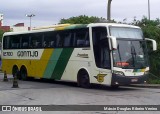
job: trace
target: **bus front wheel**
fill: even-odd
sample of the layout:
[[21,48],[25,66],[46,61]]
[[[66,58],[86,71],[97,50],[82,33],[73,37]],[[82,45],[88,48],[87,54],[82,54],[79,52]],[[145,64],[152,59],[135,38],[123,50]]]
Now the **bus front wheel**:
[[114,89],[118,89],[119,87],[119,85],[111,85],[111,88]]
[[25,67],[22,67],[20,71],[20,75],[21,79],[25,81],[26,79],[27,81],[27,71]]
[[83,88],[89,88],[90,86],[90,82],[88,73],[84,70],[80,71],[79,70],[78,76],[78,80],[77,78],[78,83],[78,87],[79,86]]

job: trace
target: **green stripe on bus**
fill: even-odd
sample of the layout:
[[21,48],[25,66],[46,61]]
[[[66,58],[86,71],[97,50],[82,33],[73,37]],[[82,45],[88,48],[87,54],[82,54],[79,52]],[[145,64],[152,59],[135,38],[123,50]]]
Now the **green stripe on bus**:
[[87,24],[79,24],[77,25],[71,25],[64,28],[64,30],[68,29],[72,29],[85,28],[87,27]]
[[58,60],[54,70],[52,74],[51,78],[54,79],[60,80],[63,74],[69,60],[72,53],[74,49],[75,48],[66,48],[65,50],[64,48]]
[[51,78],[53,72],[58,61],[60,56],[63,49],[61,48],[57,49],[54,49],[51,56],[49,62],[48,60],[48,65],[47,66],[44,74],[44,78],[48,78],[47,79]]

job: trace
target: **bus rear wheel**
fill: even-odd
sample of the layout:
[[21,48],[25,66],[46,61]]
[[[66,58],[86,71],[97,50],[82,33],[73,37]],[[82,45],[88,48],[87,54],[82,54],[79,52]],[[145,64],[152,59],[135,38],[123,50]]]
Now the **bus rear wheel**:
[[77,82],[78,80],[78,85],[83,88],[89,88],[90,86],[90,82],[88,73],[85,71],[83,70],[79,72],[78,74],[78,78]]
[[25,67],[22,67],[20,71],[20,75],[21,79],[25,81],[26,79],[27,81],[27,71]]

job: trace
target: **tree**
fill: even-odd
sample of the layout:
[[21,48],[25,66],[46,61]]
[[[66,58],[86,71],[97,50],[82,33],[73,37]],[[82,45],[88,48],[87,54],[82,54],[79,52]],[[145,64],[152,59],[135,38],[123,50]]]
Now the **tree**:
[[2,30],[0,30],[0,43],[2,41],[2,37],[4,33],[4,31]]
[[71,24],[86,24],[93,23],[102,22],[106,22],[106,19],[101,17],[102,18],[100,18],[93,16],[90,17],[85,15],[81,15],[76,17],[71,17],[67,19],[64,19],[64,18],[60,20],[60,24],[70,23]]
[[[160,75],[160,19],[157,18],[156,20],[150,20],[145,17],[143,17],[140,21],[138,20],[134,20],[134,23],[131,24],[133,24],[141,27],[143,31],[144,35],[144,37],[149,38],[156,40],[157,44],[157,51],[153,52],[151,52],[149,53],[150,63],[151,73],[153,73],[155,75]],[[152,48],[149,44],[148,47],[148,49],[151,49]]]

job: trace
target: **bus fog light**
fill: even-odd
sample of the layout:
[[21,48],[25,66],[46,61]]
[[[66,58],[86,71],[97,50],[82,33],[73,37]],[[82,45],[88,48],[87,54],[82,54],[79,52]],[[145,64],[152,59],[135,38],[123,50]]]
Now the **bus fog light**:
[[114,83],[117,85],[120,83],[116,82]]

